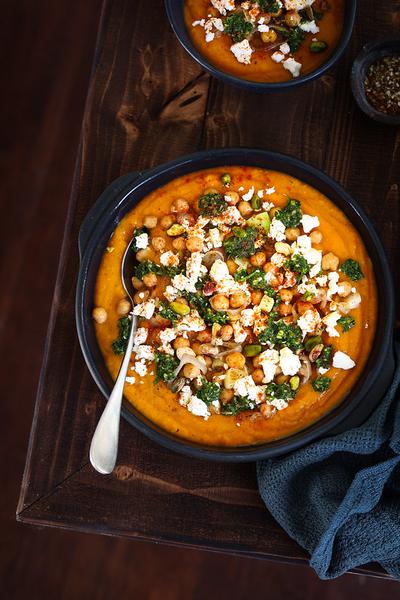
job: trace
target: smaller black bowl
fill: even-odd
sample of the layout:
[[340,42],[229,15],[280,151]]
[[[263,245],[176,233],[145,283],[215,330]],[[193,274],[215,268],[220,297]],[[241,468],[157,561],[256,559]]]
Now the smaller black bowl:
[[400,35],[394,35],[392,34],[378,39],[365,45],[360,53],[354,61],[351,74],[351,84],[354,97],[358,105],[365,114],[376,121],[389,125],[400,125],[400,116],[386,114],[375,109],[369,102],[366,95],[364,84],[366,73],[371,64],[386,56],[393,55],[400,55]]
[[318,78],[335,64],[342,55],[350,40],[354,26],[357,9],[357,0],[346,0],[345,5],[344,25],[341,37],[334,51],[325,62],[321,64],[318,68],[300,77],[287,81],[274,83],[258,82],[243,79],[232,75],[217,68],[210,63],[205,58],[197,49],[193,43],[185,23],[184,12],[184,0],[165,0],[166,11],[172,28],[180,43],[191,56],[195,60],[205,69],[213,75],[224,82],[245,89],[260,92],[279,92],[292,89],[314,80]]

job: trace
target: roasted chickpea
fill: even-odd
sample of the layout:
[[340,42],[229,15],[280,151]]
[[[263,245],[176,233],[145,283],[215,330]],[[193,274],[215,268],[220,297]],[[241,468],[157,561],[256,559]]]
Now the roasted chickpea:
[[226,201],[231,205],[235,205],[240,201],[240,197],[238,193],[233,191],[226,191],[224,195]]
[[204,356],[204,360],[206,364],[207,368],[211,368],[212,367],[213,359],[209,356]]
[[222,294],[216,294],[211,300],[211,304],[214,309],[214,310],[218,310],[222,311],[228,309],[229,307],[229,301],[228,297]]
[[300,24],[301,20],[301,17],[299,13],[295,10],[291,10],[287,12],[285,16],[285,20],[286,24],[290,27],[296,27]]
[[352,290],[352,286],[349,282],[345,281],[338,283],[338,292],[337,292],[340,297],[346,297],[350,295]]
[[212,336],[211,331],[207,329],[204,330],[198,333],[197,338],[198,341],[202,343],[206,343],[211,342]]
[[223,389],[221,392],[220,397],[220,402],[221,400],[222,404],[225,404],[229,402],[233,399],[234,395],[234,391],[233,390]]
[[307,302],[300,300],[296,302],[296,308],[299,315],[302,315],[307,311],[313,308],[313,305],[309,302]]
[[140,289],[144,287],[144,285],[142,281],[136,277],[135,276],[131,278],[132,284],[135,289]]
[[265,252],[261,251],[259,251],[254,254],[254,255],[250,257],[250,262],[252,266],[259,267],[263,266],[267,260]]
[[135,294],[133,298],[135,304],[139,304],[145,301],[149,298],[150,292],[146,290],[147,291],[140,291],[136,293]]
[[188,238],[186,241],[186,247],[189,252],[201,252],[203,249],[203,245],[204,247],[203,241],[200,237],[195,236]]
[[202,353],[201,347],[201,343],[196,341],[191,344],[191,347],[193,351],[194,351],[196,355],[201,355]]
[[176,298],[176,302],[178,302],[180,304],[188,305],[189,304],[186,298],[182,297],[178,297]]
[[151,258],[151,249],[149,248],[145,248],[147,249],[140,249],[136,254],[136,259],[140,262],[142,262]]
[[158,221],[157,217],[152,215],[147,215],[149,216],[144,217],[143,223],[146,228],[151,229],[155,228],[157,225]]
[[157,276],[153,273],[149,273],[143,276],[143,283],[144,283],[146,287],[155,287],[157,284]]
[[325,254],[322,259],[322,269],[325,270],[336,271],[339,265],[339,259],[336,255],[331,252]]
[[195,217],[190,213],[178,213],[176,216],[176,221],[181,225],[189,226],[193,226],[195,222]]
[[261,415],[265,418],[269,418],[273,416],[275,413],[277,409],[273,406],[270,405],[266,403],[263,403],[260,407],[260,411]]
[[279,295],[282,301],[282,302],[290,303],[293,297],[293,293],[291,290],[287,289],[282,289],[279,291]]
[[292,242],[295,241],[299,237],[301,232],[300,231],[298,228],[287,228],[285,231],[286,239]]
[[126,298],[124,298],[118,301],[116,309],[117,310],[117,314],[122,316],[125,315],[129,313],[131,309],[131,305],[130,301]]
[[176,350],[180,348],[186,348],[190,347],[190,343],[189,340],[183,337],[177,337],[173,342],[173,348]]
[[184,213],[188,212],[190,207],[188,201],[182,198],[177,198],[171,205],[170,209],[171,213]]
[[186,364],[183,368],[183,373],[184,377],[192,380],[199,376],[201,372],[199,368],[197,366],[190,364]]
[[235,368],[240,369],[244,367],[246,362],[244,355],[239,352],[232,352],[226,356],[226,362],[230,368]]
[[234,261],[230,259],[229,258],[226,262],[230,274],[232,275],[237,271],[238,267]]
[[97,307],[93,309],[92,314],[93,319],[99,324],[104,324],[107,320],[107,311],[102,307]]
[[151,243],[153,247],[156,251],[161,252],[165,250],[166,246],[166,240],[161,236],[157,236],[151,239]]
[[261,384],[263,381],[264,377],[264,373],[262,369],[260,368],[258,368],[254,370],[251,375],[253,379],[253,381],[257,384]]
[[286,375],[281,374],[276,376],[276,381],[278,384],[287,383],[290,377]]
[[323,238],[322,234],[320,231],[316,230],[310,233],[310,238],[313,244],[320,244]]
[[233,336],[233,327],[230,325],[223,325],[219,333],[222,340],[225,341],[229,341]]
[[288,304],[282,303],[278,305],[278,311],[281,316],[287,316],[291,314],[292,314],[292,310],[293,308],[292,304]]
[[277,35],[275,31],[271,29],[267,32],[262,32],[261,34],[261,38],[263,42],[263,43],[267,44],[275,42],[277,39]]
[[253,305],[259,305],[263,297],[263,292],[259,290],[258,290],[251,292],[251,301]]
[[172,245],[174,249],[180,251],[184,251],[186,248],[186,242],[185,238],[181,237],[177,237],[179,238],[174,238],[172,242]]
[[274,247],[275,247],[276,252],[282,254],[286,256],[289,256],[291,253],[291,248],[289,244],[282,242],[277,242]]
[[175,222],[175,218],[171,215],[164,215],[160,220],[160,225],[162,229],[166,230],[170,228]]
[[261,363],[261,360],[259,356],[255,356],[252,361],[253,367],[257,368],[260,367]]
[[248,304],[248,296],[243,292],[235,292],[235,293],[231,295],[229,301],[231,309],[232,308],[239,308]]
[[243,201],[240,201],[238,205],[238,209],[243,217],[248,216],[251,214],[252,214],[253,210],[249,202],[246,202],[242,200]]

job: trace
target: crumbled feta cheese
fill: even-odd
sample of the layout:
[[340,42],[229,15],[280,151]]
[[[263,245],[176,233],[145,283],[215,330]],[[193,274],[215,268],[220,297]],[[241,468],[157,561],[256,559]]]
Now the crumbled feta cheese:
[[304,9],[309,6],[311,6],[314,2],[314,0],[283,0],[284,2],[285,8],[288,10],[294,10],[299,11]]
[[174,352],[170,344],[170,342],[176,339],[178,332],[173,328],[167,328],[159,332],[159,337],[161,342],[161,346],[159,348],[160,351],[173,355]]
[[306,260],[312,267],[309,272],[310,277],[316,277],[321,270],[322,256],[322,251],[312,248],[312,243],[310,237],[306,235],[303,235],[298,237],[296,241],[291,246],[293,255],[299,254],[303,256]]
[[145,319],[149,319],[153,316],[155,309],[155,299],[151,299],[137,305],[133,308],[133,313],[135,316],[139,316],[145,318]]
[[302,226],[305,233],[308,233],[313,229],[319,226],[320,224],[319,218],[316,216],[312,216],[305,214],[303,214],[301,221]]
[[226,263],[222,259],[217,259],[212,265],[209,273],[211,278],[217,283],[221,282],[225,279],[230,277],[229,269]]
[[280,367],[282,371],[285,376],[287,375],[292,376],[296,374],[301,368],[301,363],[299,358],[290,348],[284,347],[280,352]]
[[234,340],[237,344],[241,344],[242,343],[246,340],[247,336],[247,332],[246,331],[241,324],[240,321],[234,321],[232,324],[233,329],[234,333]]
[[318,373],[322,375],[326,374],[329,370],[329,368],[319,367],[318,369]]
[[282,399],[274,399],[270,401],[269,400],[268,404],[271,405],[277,409],[278,411],[286,409],[288,407],[288,403],[286,400]]
[[179,256],[171,251],[163,252],[160,256],[160,261],[163,266],[178,266],[180,261],[179,260]]
[[229,206],[226,211],[222,214],[212,219],[212,223],[214,226],[227,225],[227,226],[235,224],[244,224],[245,221],[240,212],[235,206]]
[[329,272],[327,278],[328,276],[328,285],[327,300],[331,300],[334,294],[335,295],[338,291],[338,286],[337,284],[339,280],[339,273],[335,272]]
[[210,417],[210,413],[206,404],[206,403],[196,396],[192,396],[189,401],[186,408],[190,412],[194,415],[204,418],[205,421]]
[[257,195],[261,200],[264,196],[264,190],[258,190],[257,193]]
[[197,332],[202,331],[206,328],[206,324],[200,316],[197,310],[192,310],[189,314],[183,317],[178,321],[176,326],[176,330],[180,332],[192,332],[190,331]]
[[227,11],[231,11],[235,10],[235,1],[233,0],[211,0],[212,5],[223,15],[225,16],[227,12]]
[[316,282],[317,282],[319,286],[324,287],[327,285],[327,281],[328,281],[327,275],[323,275],[316,277]]
[[279,267],[282,267],[285,263],[287,260],[287,258],[282,254],[276,252],[271,256],[270,261],[273,264]]
[[280,52],[281,52],[285,55],[290,53],[290,48],[289,44],[285,42],[286,43],[281,44],[279,48]]
[[129,376],[125,378],[125,380],[129,385],[133,385],[135,383],[136,379],[134,376],[130,376],[129,378]]
[[176,299],[179,295],[179,291],[175,288],[172,286],[167,286],[164,292],[164,295],[166,299],[170,302],[171,302]]
[[271,55],[271,59],[275,62],[277,63],[281,63],[284,60],[285,56],[285,55],[280,52],[276,51]]
[[187,261],[186,266],[186,275],[190,282],[194,287],[198,280],[201,275],[201,269],[202,265],[203,253],[199,252],[193,252],[190,257]]
[[135,237],[135,244],[137,249],[145,249],[148,247],[149,243],[149,237],[147,233],[143,233]]
[[207,20],[204,25],[205,35],[205,39],[206,43],[209,43],[215,39],[215,30],[223,32],[224,26],[222,20],[219,18],[214,18],[214,17]]
[[282,221],[279,220],[274,217],[271,222],[269,231],[268,236],[269,237],[277,241],[282,241],[286,239],[285,230],[285,226]]
[[140,376],[145,376],[147,372],[147,367],[143,359],[139,361],[136,361],[134,365],[134,371]]
[[234,385],[234,390],[236,394],[242,397],[247,397],[252,401],[256,402],[258,398],[258,388],[251,376],[246,376],[236,381]]
[[148,329],[144,328],[145,327],[141,327],[137,329],[137,330],[134,337],[134,346],[138,346],[145,343],[147,339],[148,335]]
[[268,188],[265,191],[265,192],[267,195],[271,195],[277,192],[276,191],[276,190],[274,186],[272,186]]
[[339,332],[335,329],[337,322],[341,316],[341,315],[338,311],[334,311],[323,317],[322,321],[325,325],[326,329],[327,334],[328,333],[329,337],[338,337],[340,336]]
[[241,312],[240,320],[243,327],[249,327],[253,325],[255,320],[254,309],[250,308],[248,309],[243,309]]
[[263,352],[259,355],[259,363],[262,368],[264,372],[264,377],[263,382],[268,383],[272,382],[275,376],[279,360],[279,353],[275,350],[271,349]]
[[316,34],[321,30],[315,22],[315,20],[312,21],[310,21],[303,23],[301,23],[299,27],[305,32],[310,33]]
[[193,22],[192,21],[192,26],[195,27],[199,26],[204,27],[205,23],[205,19],[200,19],[202,20],[197,20]]
[[233,53],[237,60],[239,62],[243,64],[250,64],[251,60],[251,56],[253,52],[253,50],[250,45],[248,40],[244,38],[244,40],[235,44],[230,47],[231,52]]
[[309,333],[314,333],[319,324],[321,320],[320,316],[317,310],[314,308],[308,310],[304,312],[305,313],[298,318],[297,324],[301,329],[304,337]]
[[248,202],[249,201],[253,198],[255,189],[253,185],[248,191],[248,192],[242,195],[242,198],[243,200]]
[[262,207],[263,210],[267,212],[274,206],[274,204],[270,202],[263,202]]
[[352,310],[356,309],[359,306],[361,302],[361,297],[359,293],[354,293],[347,297],[344,301],[339,303],[338,305],[338,309],[345,314],[346,314]]
[[261,24],[260,26],[259,24],[257,28],[260,33],[267,32],[269,32],[270,29],[268,25],[264,24]]
[[341,351],[336,351],[333,357],[333,367],[338,368],[344,370],[348,370],[353,368],[356,364],[347,354]]
[[291,73],[294,78],[296,78],[300,75],[301,67],[302,69],[302,64],[296,61],[294,58],[290,57],[283,61],[283,67]]
[[214,228],[209,230],[209,240],[213,248],[217,248],[222,247],[222,237],[221,233],[218,228]]
[[189,401],[192,396],[192,392],[190,387],[191,386],[185,385],[180,392],[179,397],[179,402],[181,406],[185,406],[186,407]]
[[141,360],[150,361],[154,360],[154,354],[151,346],[150,345],[146,345],[142,345],[136,346],[135,345],[134,350],[136,354],[136,360]]
[[195,293],[197,291],[195,285],[189,278],[182,274],[177,274],[179,275],[174,276],[172,280],[173,287],[177,289],[177,290],[184,291],[184,290]]

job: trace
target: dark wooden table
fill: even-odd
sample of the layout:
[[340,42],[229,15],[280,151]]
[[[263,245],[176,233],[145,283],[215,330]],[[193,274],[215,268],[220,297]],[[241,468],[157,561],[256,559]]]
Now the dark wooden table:
[[[108,0],[104,3],[75,174],[74,190],[71,198],[29,448],[17,519],[26,523],[200,547],[281,561],[306,562],[307,554],[275,523],[258,497],[254,465],[224,465],[191,460],[159,448],[123,422],[118,466],[109,478],[95,473],[88,462],[88,445],[104,403],[84,364],[74,327],[74,291],[78,266],[77,235],[82,218],[101,192],[113,179],[128,171],[145,169],[196,149],[232,146],[256,146],[292,154],[317,166],[342,183],[363,206],[377,226],[393,265],[399,255],[399,176],[400,141],[398,130],[373,123],[358,111],[349,89],[349,72],[352,60],[362,45],[380,32],[394,31],[400,23],[400,3],[387,0],[380,3],[361,3],[355,35],[347,52],[337,68],[315,82],[288,94],[258,95],[228,87],[211,78],[185,54],[171,32],[164,13],[162,1]],[[379,567],[367,566],[362,572],[380,575]],[[395,270],[395,282],[397,291],[400,279]]]

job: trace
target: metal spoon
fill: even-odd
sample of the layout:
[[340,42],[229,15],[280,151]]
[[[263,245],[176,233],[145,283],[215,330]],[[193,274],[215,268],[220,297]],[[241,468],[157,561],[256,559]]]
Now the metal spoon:
[[[108,401],[99,421],[92,439],[90,450],[90,461],[93,467],[101,474],[108,474],[112,472],[116,463],[118,447],[120,416],[124,386],[130,359],[133,347],[134,337],[137,327],[137,317],[132,315],[131,327],[126,350],[124,356],[115,384]],[[133,306],[133,300],[134,290],[131,279],[132,279],[134,263],[134,251],[132,248],[135,238],[129,244],[123,256],[121,267],[121,280],[125,291]]]

